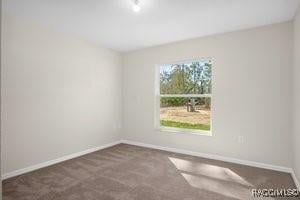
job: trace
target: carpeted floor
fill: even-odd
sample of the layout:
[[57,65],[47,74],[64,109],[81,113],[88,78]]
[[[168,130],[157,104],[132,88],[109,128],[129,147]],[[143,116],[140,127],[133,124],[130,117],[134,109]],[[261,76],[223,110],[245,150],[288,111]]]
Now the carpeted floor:
[[289,174],[218,161],[178,154],[123,144],[115,146],[74,159],[16,177],[3,181],[3,194],[4,200],[118,200],[197,200],[201,199],[210,200],[224,200],[243,199],[241,200],[253,199],[251,189],[254,188],[295,188],[292,178]]

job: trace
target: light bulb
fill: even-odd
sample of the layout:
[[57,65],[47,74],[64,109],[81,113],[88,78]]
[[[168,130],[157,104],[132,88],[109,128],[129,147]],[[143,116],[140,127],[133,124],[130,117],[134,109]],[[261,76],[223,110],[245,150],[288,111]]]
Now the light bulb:
[[139,12],[141,8],[140,9],[139,2],[137,1],[135,1],[133,7],[133,11],[135,12]]
[[140,10],[140,6],[135,4],[134,6],[133,4],[133,11],[135,12],[139,12]]

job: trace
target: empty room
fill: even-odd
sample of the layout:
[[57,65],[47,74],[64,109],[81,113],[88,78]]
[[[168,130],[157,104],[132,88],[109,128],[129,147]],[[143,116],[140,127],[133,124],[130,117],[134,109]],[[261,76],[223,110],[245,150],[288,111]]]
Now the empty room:
[[209,200],[300,199],[300,0],[1,0],[1,181],[0,199],[7,200]]

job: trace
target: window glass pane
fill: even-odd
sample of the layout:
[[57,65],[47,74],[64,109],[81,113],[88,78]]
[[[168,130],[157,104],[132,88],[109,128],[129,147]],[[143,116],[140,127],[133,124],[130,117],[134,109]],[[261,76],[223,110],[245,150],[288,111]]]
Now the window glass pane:
[[180,128],[185,129],[202,130],[206,130],[206,131],[210,130],[211,112],[211,97],[195,97],[191,98],[179,97],[160,97],[160,125],[164,127]]
[[166,65],[160,66],[160,94],[211,94],[211,60],[201,60],[203,61],[188,62],[179,64]]

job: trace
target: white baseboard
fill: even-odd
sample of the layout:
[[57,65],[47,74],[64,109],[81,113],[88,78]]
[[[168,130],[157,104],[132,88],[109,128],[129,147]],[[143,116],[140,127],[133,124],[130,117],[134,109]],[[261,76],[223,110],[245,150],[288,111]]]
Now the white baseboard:
[[294,171],[292,171],[291,174],[296,186],[298,189],[299,191],[300,189],[300,182],[298,180]]
[[69,155],[56,159],[48,161],[21,169],[11,172],[2,175],[2,180],[4,180],[16,176],[36,170],[42,168],[55,164],[93,152],[113,146],[121,143],[156,149],[177,153],[195,156],[200,157],[217,160],[228,162],[244,165],[261,168],[278,171],[283,172],[290,173],[294,181],[296,186],[300,189],[300,185],[298,180],[292,168],[285,167],[256,162],[252,161],[244,160],[228,157],[221,156],[219,155],[209,154],[180,149],[175,148],[165,147],[149,144],[134,141],[126,140],[122,140],[114,142],[108,144],[93,148],[83,151]]
[[252,161],[244,160],[228,157],[218,155],[196,152],[188,150],[179,149],[175,148],[165,147],[149,144],[134,141],[126,140],[121,140],[121,143],[129,144],[138,146],[145,147],[162,150],[177,153],[195,156],[200,157],[217,160],[234,163],[244,165],[261,168],[277,171],[289,173],[293,172],[292,168],[285,167],[283,166],[279,166],[262,163]]
[[92,148],[79,152],[65,156],[52,160],[41,163],[34,165],[21,169],[10,172],[2,175],[2,180],[3,180],[16,176],[26,173],[42,168],[55,164],[68,160],[74,158],[87,154],[103,149],[119,144],[120,144],[121,141],[117,141],[115,142],[114,142],[97,147]]
[[233,163],[244,165],[272,170],[277,171],[288,173],[290,173],[292,177],[296,187],[300,190],[300,183],[295,174],[294,170],[291,168],[280,166],[273,165],[262,163],[252,161],[244,160],[229,157],[219,156],[221,155],[208,154],[197,152],[175,148],[165,147],[149,144],[134,141],[126,140],[121,140],[121,143],[133,145],[150,148],[178,153],[200,157],[217,160]]

